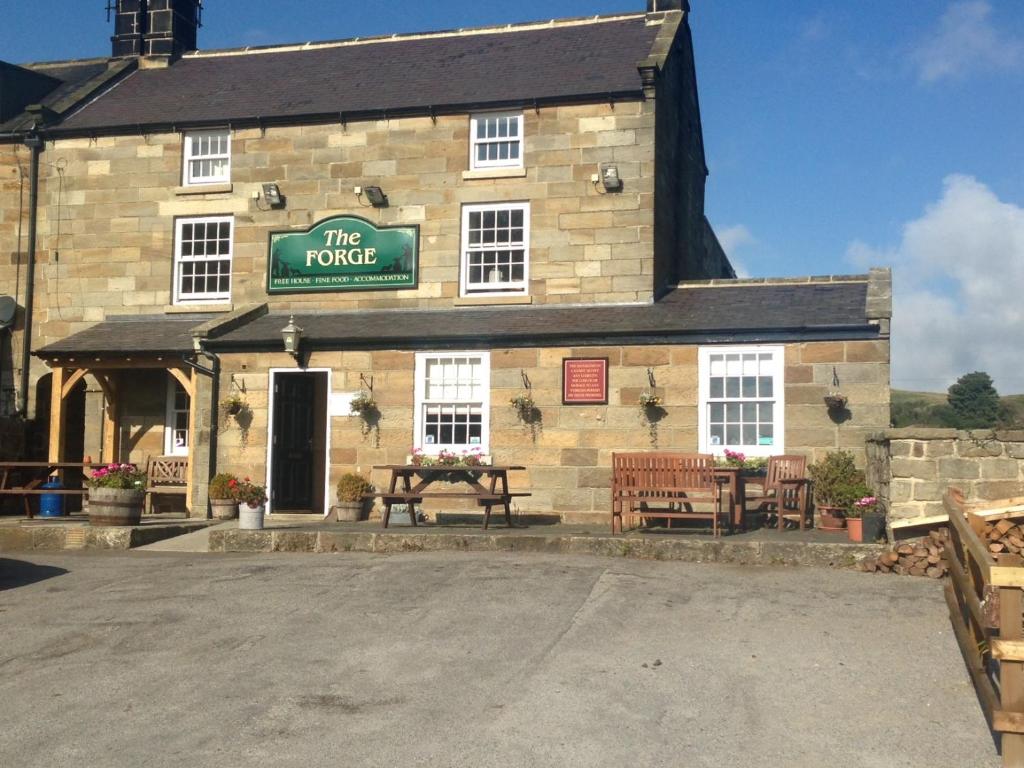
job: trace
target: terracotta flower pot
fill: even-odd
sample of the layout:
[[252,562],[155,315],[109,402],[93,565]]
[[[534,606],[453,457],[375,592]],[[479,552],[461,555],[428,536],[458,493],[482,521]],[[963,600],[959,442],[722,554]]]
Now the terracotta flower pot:
[[859,543],[863,541],[863,530],[862,525],[864,521],[860,518],[847,518],[846,522],[848,537],[850,541]]

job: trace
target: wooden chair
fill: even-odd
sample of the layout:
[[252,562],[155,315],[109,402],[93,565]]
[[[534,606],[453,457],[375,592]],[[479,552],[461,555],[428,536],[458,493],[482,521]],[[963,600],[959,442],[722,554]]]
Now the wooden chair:
[[806,457],[798,455],[781,455],[769,457],[762,495],[748,498],[749,502],[756,504],[758,512],[774,508],[778,521],[778,529],[783,531],[785,519],[797,518],[799,525],[799,530],[803,530],[806,525],[809,495],[808,490],[810,483],[806,476]]
[[159,456],[150,458],[147,463],[146,472],[147,479],[145,509],[145,514],[151,514],[153,495],[185,495],[187,491],[187,482],[189,461],[187,456]]
[[[705,454],[661,453],[615,453],[612,457],[613,472],[612,487],[612,533],[622,533],[622,516],[654,517],[670,519],[711,519],[713,535],[718,537],[720,529],[720,518],[725,511],[722,504],[721,486],[715,477],[714,456]],[[711,506],[707,512],[694,509],[695,504]],[[649,508],[653,504],[666,504],[667,508]],[[731,530],[731,515],[728,522]]]

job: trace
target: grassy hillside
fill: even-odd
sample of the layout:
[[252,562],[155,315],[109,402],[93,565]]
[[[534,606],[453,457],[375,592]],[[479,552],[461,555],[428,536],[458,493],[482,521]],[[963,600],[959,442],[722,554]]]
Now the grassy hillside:
[[[915,426],[932,427],[945,427],[953,425],[945,393],[914,392],[894,389],[891,394],[891,409],[893,425],[897,427]],[[1024,428],[1024,395],[1001,396],[1001,428]]]

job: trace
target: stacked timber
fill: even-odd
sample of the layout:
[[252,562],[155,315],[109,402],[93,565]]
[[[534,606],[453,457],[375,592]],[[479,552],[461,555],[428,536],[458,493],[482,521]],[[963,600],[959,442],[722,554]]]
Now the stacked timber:
[[858,570],[876,573],[890,573],[899,575],[922,576],[936,579],[941,578],[948,572],[945,556],[945,550],[950,535],[945,527],[933,531],[918,541],[900,543],[881,555],[864,558],[857,566]]

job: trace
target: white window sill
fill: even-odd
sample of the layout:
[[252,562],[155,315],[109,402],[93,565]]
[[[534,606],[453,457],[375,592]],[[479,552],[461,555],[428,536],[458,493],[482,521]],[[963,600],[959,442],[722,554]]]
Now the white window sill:
[[224,194],[233,192],[233,184],[229,182],[225,183],[220,183],[198,184],[176,187],[174,191],[174,195]]
[[533,303],[532,296],[518,295],[497,294],[495,295],[479,295],[459,297],[454,299],[454,306],[504,305],[528,305]]
[[234,306],[231,302],[215,303],[203,303],[197,302],[193,304],[185,303],[164,306],[164,314],[207,313],[225,313],[233,310]]
[[519,178],[526,177],[527,173],[525,167],[497,167],[493,168],[486,168],[471,170],[466,170],[462,172],[462,180],[469,180],[507,178]]

